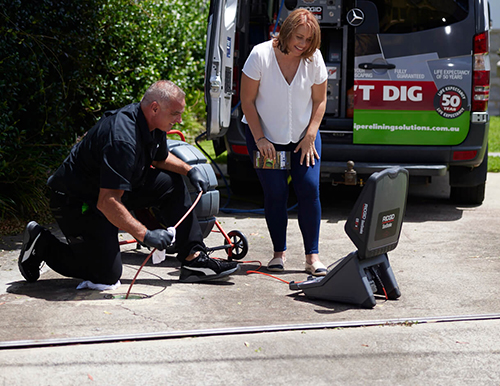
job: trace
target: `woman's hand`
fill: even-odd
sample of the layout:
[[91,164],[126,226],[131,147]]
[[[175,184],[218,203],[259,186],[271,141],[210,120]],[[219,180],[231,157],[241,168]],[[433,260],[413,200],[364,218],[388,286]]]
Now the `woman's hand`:
[[268,159],[272,159],[274,160],[276,156],[276,151],[273,144],[263,136],[256,141],[256,145],[259,151],[262,156]]
[[315,160],[320,158],[315,147],[315,137],[306,134],[302,140],[299,143],[294,151],[296,153],[301,150],[300,165],[303,165],[305,159],[307,168],[311,165],[315,165]]

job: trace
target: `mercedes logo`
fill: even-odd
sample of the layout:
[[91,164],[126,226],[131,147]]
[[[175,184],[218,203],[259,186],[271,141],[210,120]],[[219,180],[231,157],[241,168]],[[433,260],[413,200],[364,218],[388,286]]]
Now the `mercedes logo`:
[[350,25],[354,27],[359,27],[364,21],[365,17],[364,13],[361,9],[357,8],[353,8],[348,12],[347,16],[347,20]]

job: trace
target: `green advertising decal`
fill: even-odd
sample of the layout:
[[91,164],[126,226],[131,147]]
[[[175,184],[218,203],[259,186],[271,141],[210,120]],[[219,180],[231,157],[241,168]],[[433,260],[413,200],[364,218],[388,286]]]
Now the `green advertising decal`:
[[467,131],[463,128],[468,126],[470,113],[468,111],[451,121],[432,112],[410,111],[368,110],[356,110],[355,114],[354,133],[354,142],[364,144],[390,144],[399,145],[404,144],[427,145],[452,145],[461,143],[467,135]]
[[[471,82],[470,58],[438,59],[434,53],[411,57],[397,58],[387,61],[397,67],[392,70],[375,71],[356,68],[354,90],[354,121],[353,142],[360,144],[428,145],[457,145],[467,137],[470,118],[469,93]],[[366,57],[357,57],[356,63],[375,59]]]

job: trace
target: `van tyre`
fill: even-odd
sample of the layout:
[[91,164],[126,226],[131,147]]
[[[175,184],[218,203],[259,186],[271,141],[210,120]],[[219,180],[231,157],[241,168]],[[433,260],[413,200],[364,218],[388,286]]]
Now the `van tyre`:
[[450,198],[453,203],[463,205],[481,205],[484,200],[485,196],[485,190],[486,182],[479,185],[468,187],[451,187]]
[[478,166],[474,168],[459,166],[454,166],[450,167],[450,184],[451,188],[450,193],[450,199],[454,204],[463,205],[481,205],[485,197],[485,189],[487,177],[488,165],[488,148],[486,148],[482,163]]

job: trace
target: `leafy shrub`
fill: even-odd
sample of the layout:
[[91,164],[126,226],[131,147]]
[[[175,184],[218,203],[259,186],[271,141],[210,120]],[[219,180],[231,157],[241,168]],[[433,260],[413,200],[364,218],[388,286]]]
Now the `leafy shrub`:
[[204,115],[202,92],[207,9],[206,2],[147,0],[40,0],[31,2],[18,0],[0,0],[0,66],[1,70],[0,89],[4,97],[0,105],[0,216],[19,215],[24,216],[40,210],[46,206],[44,190],[46,180],[51,171],[61,162],[76,139],[91,127],[105,110],[116,108],[139,100],[148,86],[158,79],[171,79],[187,92],[185,121],[191,125]]

